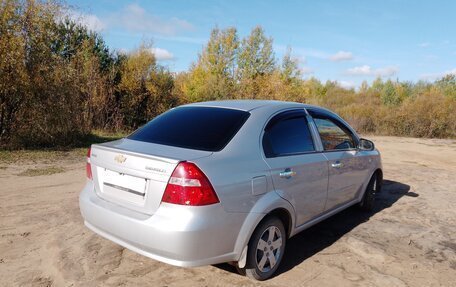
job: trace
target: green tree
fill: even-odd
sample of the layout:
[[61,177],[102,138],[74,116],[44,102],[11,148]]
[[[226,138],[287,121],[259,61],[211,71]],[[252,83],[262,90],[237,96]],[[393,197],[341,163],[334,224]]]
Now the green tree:
[[386,105],[393,106],[398,105],[401,101],[401,99],[398,94],[396,88],[395,84],[390,80],[389,80],[384,83],[383,88],[381,92],[381,99],[383,104]]
[[112,93],[111,86],[112,62],[115,58],[111,56],[107,47],[99,36],[68,20],[61,21],[61,16],[64,12],[63,6],[57,2],[6,0],[0,3],[0,54],[0,145],[17,146],[64,145],[74,143],[80,136],[91,132],[95,122],[99,122],[101,112],[106,110],[108,100]]
[[261,90],[263,86],[259,83],[265,82],[265,78],[272,75],[276,69],[275,58],[273,48],[272,46],[273,42],[272,38],[266,37],[263,28],[258,26],[251,31],[250,35],[242,40],[237,62],[238,68],[237,76],[241,85],[241,89],[240,93],[242,98],[256,98],[263,93]]
[[295,81],[301,77],[301,72],[299,68],[299,63],[297,59],[292,57],[291,53],[292,51],[290,47],[288,47],[286,52],[284,56],[283,56],[281,68],[281,75],[283,80],[288,83]]
[[234,28],[229,28],[222,30],[216,28],[211,31],[211,36],[199,59],[198,65],[199,63],[209,73],[218,77],[224,77],[233,79],[235,75],[236,61],[237,52],[239,44],[239,40],[237,34],[237,30]]
[[238,62],[239,76],[241,80],[246,79],[254,79],[259,76],[270,74],[276,69],[273,48],[272,46],[273,42],[272,38],[267,38],[261,26],[258,26],[253,29],[248,37],[243,39],[241,44],[240,51],[238,58]]
[[2,63],[0,97],[3,122],[1,129],[1,138],[2,144],[26,146],[31,145],[65,144],[72,141],[78,136],[87,132],[86,118],[80,116],[84,106],[74,94],[77,87],[75,78],[77,74],[68,62],[54,51],[52,45],[58,36],[56,29],[58,16],[61,12],[61,7],[58,3],[50,2],[6,0],[0,6],[3,23],[1,23],[2,35],[0,42]]
[[13,130],[17,129],[18,122],[17,117],[23,105],[24,100],[30,88],[30,84],[27,71],[26,60],[25,40],[22,34],[23,8],[20,2],[16,1],[2,1],[0,5],[0,96],[0,141],[3,145],[11,140]]
[[145,123],[157,115],[176,105],[177,100],[172,93],[173,89],[173,79],[172,75],[168,70],[161,66],[157,65],[155,57],[151,50],[151,45],[144,44],[136,50],[130,53],[122,64],[121,71],[121,79],[118,87],[121,100],[121,110],[125,126],[132,128],[136,128]]
[[236,59],[238,52],[239,42],[236,29],[230,28],[223,30],[216,28],[212,30],[210,39],[199,56],[197,61],[191,68],[186,83],[183,87],[188,101],[196,101],[232,98],[235,94],[236,86],[235,71],[236,73]]
[[57,34],[51,45],[53,52],[67,59],[71,59],[78,51],[84,43],[90,43],[90,47],[91,51],[98,59],[101,71],[108,71],[115,62],[115,57],[112,55],[102,37],[94,31],[90,31],[87,27],[75,22],[67,17],[57,23],[55,30]]
[[454,74],[449,74],[436,81],[436,83],[435,83],[440,90],[444,95],[454,99],[456,99],[456,75]]

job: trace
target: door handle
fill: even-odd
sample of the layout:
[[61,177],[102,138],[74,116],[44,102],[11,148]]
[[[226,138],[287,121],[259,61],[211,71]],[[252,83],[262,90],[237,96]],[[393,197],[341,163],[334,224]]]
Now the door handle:
[[286,169],[285,170],[285,171],[279,173],[279,176],[282,178],[287,178],[287,179],[292,177],[296,175],[296,172],[291,170],[292,169],[288,168]]
[[330,165],[334,168],[339,168],[343,167],[343,163],[339,162],[341,161],[337,161],[333,163]]

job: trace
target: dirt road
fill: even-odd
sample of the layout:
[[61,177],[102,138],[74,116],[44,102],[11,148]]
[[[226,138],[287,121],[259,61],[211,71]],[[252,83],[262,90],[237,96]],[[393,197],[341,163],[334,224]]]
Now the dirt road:
[[84,158],[50,164],[63,168],[64,172],[51,175],[35,176],[19,176],[27,169],[33,166],[44,167],[51,163],[13,164],[0,167],[0,286],[288,286],[456,286],[456,140],[435,140],[387,137],[373,137],[383,156],[385,184],[374,213],[366,214],[350,209],[290,239],[279,275],[265,282],[254,282],[235,273],[229,265],[211,266],[187,269],[170,266],[133,253],[96,235],[84,227],[78,206],[78,195],[85,182]]

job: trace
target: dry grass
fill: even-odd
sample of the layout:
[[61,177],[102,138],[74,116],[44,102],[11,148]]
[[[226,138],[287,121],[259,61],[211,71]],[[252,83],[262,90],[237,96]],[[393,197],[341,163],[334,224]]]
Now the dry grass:
[[0,164],[5,165],[14,163],[15,164],[27,164],[40,162],[46,164],[54,164],[63,161],[80,161],[86,155],[88,147],[92,144],[101,143],[116,140],[126,136],[127,132],[113,133],[98,130],[93,132],[85,138],[81,138],[79,143],[75,147],[67,148],[51,148],[33,149],[11,150],[0,150]]
[[39,162],[46,163],[53,163],[58,162],[62,160],[79,160],[83,158],[87,152],[87,148],[77,148],[73,149],[64,151],[47,149],[39,150],[18,150],[12,151],[4,150],[0,150],[0,163],[7,164],[16,163],[14,164],[33,163]]
[[61,173],[65,171],[65,169],[61,167],[49,166],[50,167],[34,168],[30,168],[18,174],[18,176],[25,176],[32,177],[37,176],[50,175],[58,173]]

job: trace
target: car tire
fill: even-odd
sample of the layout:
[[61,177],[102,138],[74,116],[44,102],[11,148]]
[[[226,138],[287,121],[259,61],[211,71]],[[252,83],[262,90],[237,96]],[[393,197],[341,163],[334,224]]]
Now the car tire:
[[375,203],[376,193],[380,192],[381,182],[381,178],[375,173],[370,180],[367,186],[362,199],[358,204],[358,208],[363,211],[371,211],[374,209]]
[[262,281],[267,279],[274,275],[279,266],[284,254],[286,244],[287,236],[284,226],[281,220],[276,217],[268,217],[259,224],[252,235],[248,246],[246,268],[238,268],[239,273],[256,280]]

